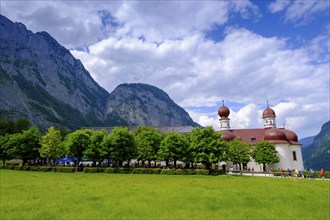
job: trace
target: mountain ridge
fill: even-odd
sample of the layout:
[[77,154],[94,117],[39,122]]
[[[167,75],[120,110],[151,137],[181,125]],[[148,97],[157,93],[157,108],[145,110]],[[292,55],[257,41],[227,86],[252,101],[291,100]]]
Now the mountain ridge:
[[[162,103],[168,109],[179,112],[173,115],[182,114],[182,116],[174,119],[170,117],[166,120],[173,120],[169,122],[164,119],[162,111],[158,111],[158,122],[154,117],[152,122],[149,122],[143,109],[139,109],[132,114],[131,110],[138,107],[132,101],[131,106],[127,105],[123,94],[116,92],[116,96],[108,92],[98,84],[84,67],[80,60],[76,59],[66,48],[61,45],[47,32],[40,32],[34,33],[26,28],[23,23],[15,23],[0,14],[0,78],[0,94],[0,116],[13,119],[21,117],[28,118],[34,124],[46,128],[52,126],[64,125],[71,130],[83,127],[137,125],[152,125],[157,126],[161,123],[173,125],[195,125],[187,112],[173,102],[165,92],[155,87],[154,88],[148,104],[140,95],[149,93],[142,89],[136,91],[135,98],[141,106],[153,105],[153,103]],[[125,107],[119,112],[114,111],[113,108],[120,105]],[[127,90],[133,89],[136,85],[125,84]],[[121,99],[124,104],[118,103],[114,105],[111,101]],[[142,88],[149,89],[148,85]],[[150,108],[147,112],[153,112]],[[159,97],[164,101],[158,100]]]
[[303,148],[302,151],[303,156],[304,160],[304,164],[305,168],[311,168],[315,170],[325,169],[326,170],[330,170],[330,120],[322,125],[320,132],[316,135],[311,144]]

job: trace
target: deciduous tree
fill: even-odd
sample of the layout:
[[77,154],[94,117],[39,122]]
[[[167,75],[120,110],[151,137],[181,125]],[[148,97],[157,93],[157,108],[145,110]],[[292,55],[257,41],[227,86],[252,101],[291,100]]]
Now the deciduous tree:
[[0,158],[2,161],[4,166],[6,161],[6,160],[11,159],[11,156],[8,151],[9,150],[9,146],[8,144],[10,135],[6,134],[7,135],[0,135]]
[[40,156],[47,159],[47,163],[49,164],[51,159],[55,159],[65,155],[65,151],[64,147],[62,143],[62,137],[60,131],[53,127],[50,127],[45,134],[41,138],[40,143],[41,147],[39,150]]
[[260,164],[263,164],[263,171],[266,171],[266,165],[271,164],[277,163],[279,162],[279,158],[277,154],[278,153],[274,144],[271,143],[266,141],[260,141],[262,142],[258,142],[255,146],[253,154],[253,157],[256,162]]
[[242,142],[240,139],[236,138],[229,142],[229,148],[228,153],[229,159],[233,164],[237,164],[239,165],[239,169],[242,170],[242,164],[246,164],[246,163],[250,162],[251,158],[252,150],[252,146],[249,144]]
[[191,131],[190,138],[191,142],[190,146],[192,150],[192,155],[195,163],[199,162],[204,164],[207,169],[211,169],[213,163],[217,163],[221,161],[226,158],[227,152],[226,154],[227,145],[224,141],[220,140],[219,135],[215,133],[212,127],[201,128],[197,127]]
[[155,129],[151,127],[139,126],[135,132],[135,138],[137,149],[137,159],[140,160],[144,161],[148,161],[149,168],[152,160],[156,160],[157,156],[157,153],[160,147],[161,142],[163,138],[163,137],[162,133]]
[[117,127],[112,130],[111,134],[105,137],[103,144],[105,148],[107,151],[108,158],[109,158],[114,161],[116,166],[122,166],[123,162],[125,161],[129,164],[130,160],[134,158],[136,155],[136,147],[134,137],[132,133],[126,128],[121,127]]
[[74,156],[77,158],[76,167],[76,171],[78,171],[78,167],[81,160],[84,154],[84,152],[87,148],[89,144],[90,139],[91,131],[86,129],[87,130],[77,130],[71,133],[70,133],[65,137],[64,144],[66,150],[69,155]]
[[97,165],[96,164],[96,162],[102,162],[105,158],[107,154],[107,152],[103,144],[104,138],[108,135],[106,131],[102,130],[103,131],[93,131],[91,134],[89,143],[85,151],[84,152],[84,157],[92,161],[93,161],[93,166]]
[[32,127],[31,129],[25,130],[21,133],[15,134],[13,134],[9,136],[8,147],[8,151],[10,155],[14,158],[18,158],[23,160],[23,165],[25,165],[28,160],[34,160],[38,157],[39,157],[40,140],[41,136],[38,128],[36,127]]
[[174,132],[169,132],[171,133],[167,133],[165,137],[162,141],[158,153],[158,158],[161,160],[169,161],[173,161],[174,162],[174,166],[176,169],[176,164],[178,160],[182,161],[186,153],[187,150],[188,152],[189,145],[185,136],[181,134]]

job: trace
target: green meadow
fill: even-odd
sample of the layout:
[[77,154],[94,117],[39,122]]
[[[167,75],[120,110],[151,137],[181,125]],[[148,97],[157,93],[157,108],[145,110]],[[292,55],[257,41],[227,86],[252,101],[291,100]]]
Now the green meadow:
[[0,219],[134,219],[329,219],[330,199],[329,191],[330,181],[326,180],[306,180],[292,181],[294,179],[238,176],[206,176],[123,174],[87,173],[63,173],[41,172],[6,170],[0,170],[1,192]]

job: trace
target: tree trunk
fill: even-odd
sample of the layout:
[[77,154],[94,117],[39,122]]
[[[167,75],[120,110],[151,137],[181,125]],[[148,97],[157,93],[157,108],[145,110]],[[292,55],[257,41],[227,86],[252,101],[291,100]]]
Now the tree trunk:
[[266,164],[263,164],[263,170],[265,173],[266,169]]
[[79,172],[78,171],[80,160],[81,159],[77,158],[75,169],[75,172]]
[[174,169],[176,169],[177,160],[175,158],[174,161]]
[[148,168],[151,168],[151,160],[148,160]]

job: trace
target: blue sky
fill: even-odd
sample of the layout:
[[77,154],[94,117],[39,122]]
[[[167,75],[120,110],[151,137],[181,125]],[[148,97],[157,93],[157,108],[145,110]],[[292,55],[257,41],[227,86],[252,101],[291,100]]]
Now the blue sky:
[[261,115],[268,101],[276,113],[278,127],[282,126],[295,131],[300,138],[317,134],[322,124],[329,120],[329,18],[330,2],[326,0],[310,0],[296,1],[292,0],[256,1],[241,0],[233,1],[13,1],[1,0],[0,13],[15,22],[21,22],[34,32],[47,31],[60,43],[70,50],[75,57],[81,60],[85,67],[99,84],[110,92],[121,83],[141,82],[154,85],[166,91],[174,101],[187,110],[193,119],[202,125],[212,125],[215,129],[219,129],[217,111],[223,98],[230,111],[231,128],[251,128],[263,126]]

